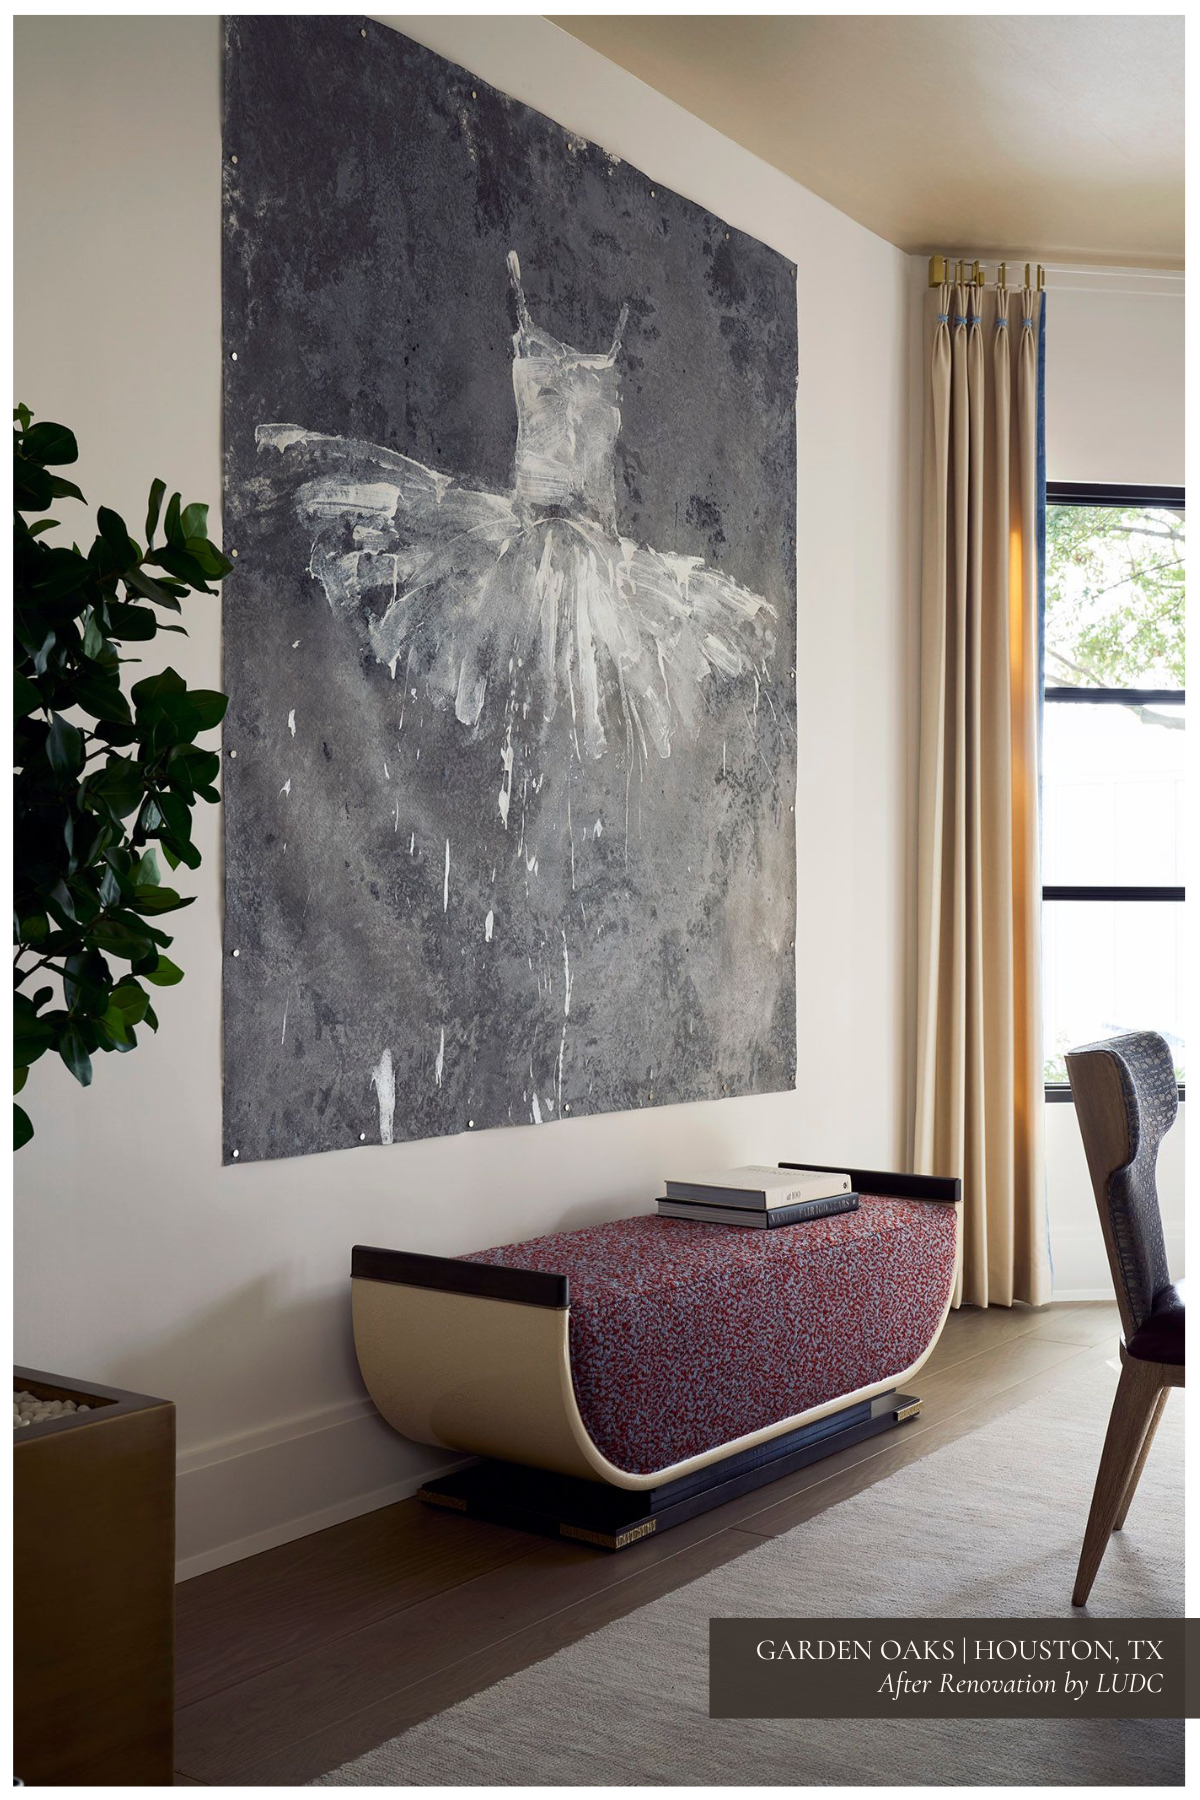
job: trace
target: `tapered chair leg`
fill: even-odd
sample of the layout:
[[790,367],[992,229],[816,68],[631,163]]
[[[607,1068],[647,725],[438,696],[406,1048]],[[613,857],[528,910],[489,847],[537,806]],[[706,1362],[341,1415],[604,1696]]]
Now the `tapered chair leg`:
[[1113,1526],[1114,1532],[1122,1529],[1148,1457],[1170,1390],[1166,1387],[1162,1387],[1146,1428],[1141,1447],[1127,1484],[1123,1499]]
[[1085,1605],[1119,1515],[1123,1517],[1137,1475],[1151,1422],[1158,1408],[1161,1383],[1157,1365],[1141,1363],[1123,1354],[1120,1380],[1115,1397],[1095,1487],[1072,1599],[1073,1606]]

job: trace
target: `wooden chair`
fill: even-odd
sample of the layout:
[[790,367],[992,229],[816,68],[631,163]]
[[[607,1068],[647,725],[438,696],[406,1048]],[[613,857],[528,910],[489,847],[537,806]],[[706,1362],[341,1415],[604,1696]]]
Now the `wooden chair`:
[[1073,1606],[1085,1605],[1112,1533],[1123,1527],[1171,1387],[1184,1385],[1184,1285],[1170,1282],[1156,1184],[1158,1146],[1179,1110],[1177,1082],[1171,1050],[1159,1034],[1144,1031],[1075,1049],[1065,1059],[1105,1241],[1123,1330],[1120,1378],[1099,1468],[1072,1599]]

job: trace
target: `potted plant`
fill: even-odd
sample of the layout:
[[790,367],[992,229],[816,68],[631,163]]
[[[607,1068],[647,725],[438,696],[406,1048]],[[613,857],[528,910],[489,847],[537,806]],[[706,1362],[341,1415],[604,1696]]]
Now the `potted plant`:
[[[31,1070],[46,1053],[58,1054],[82,1086],[90,1085],[96,1053],[129,1053],[143,1030],[158,1030],[151,990],[182,980],[160,919],[192,901],[164,882],[159,855],[171,870],[200,865],[191,830],[194,806],[218,801],[219,755],[195,741],[222,721],[227,701],[219,692],[193,689],[170,667],[124,685],[121,672],[161,631],[182,633],[182,604],[193,590],[210,595],[231,566],[207,535],[207,511],[152,483],[142,547],[113,510],[98,508],[96,535],[87,551],[52,540],[58,501],[83,502],[79,487],[57,472],[78,459],[74,435],[18,406],[15,412],[14,628],[14,1091],[27,1099]],[[136,1785],[172,1782],[174,1410],[168,1401],[20,1368],[13,1385],[34,1398],[14,1414],[16,1774],[28,1783]],[[13,1144],[18,1153],[35,1133],[29,1110],[16,1101]]]

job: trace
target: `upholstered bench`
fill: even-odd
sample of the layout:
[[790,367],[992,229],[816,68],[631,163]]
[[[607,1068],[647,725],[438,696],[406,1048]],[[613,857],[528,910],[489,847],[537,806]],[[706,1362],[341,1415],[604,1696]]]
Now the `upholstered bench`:
[[861,1205],[855,1212],[768,1232],[643,1215],[445,1259],[357,1246],[352,1261],[355,1341],[366,1384],[385,1419],[410,1438],[500,1460],[432,1482],[422,1493],[431,1502],[598,1541],[613,1548],[914,1415],[920,1402],[899,1392],[935,1345],[950,1304],[957,1252],[959,1183],[853,1170]]

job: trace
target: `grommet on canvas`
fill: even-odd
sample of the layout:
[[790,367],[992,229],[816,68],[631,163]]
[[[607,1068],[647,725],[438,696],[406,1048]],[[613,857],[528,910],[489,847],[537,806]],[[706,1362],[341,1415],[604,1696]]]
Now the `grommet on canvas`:
[[230,353],[230,360],[234,362],[238,361],[238,353],[235,351]]
[[236,959],[236,958],[240,957],[240,949],[235,948],[232,952],[232,956]]
[[232,759],[236,759],[237,753],[236,749],[230,749],[228,752],[229,757]]
[[367,37],[367,31],[365,27],[360,29],[360,37],[364,39]]
[[230,158],[231,164],[236,165],[238,164],[238,156],[235,154],[231,154]]
[[359,1142],[366,1142],[366,1133],[364,1132],[359,1134]]
[[231,548],[229,553],[232,558],[236,559],[239,553],[236,548]]
[[468,1129],[474,1129],[474,1120],[469,1118],[468,1123]]
[[236,1160],[239,1158],[240,1154],[239,1150],[235,1148],[232,1151],[232,1159]]
[[570,1103],[566,1103],[564,1107],[564,1112],[570,1112],[571,1107]]
[[472,89],[471,94],[472,101],[477,99],[477,91]]

